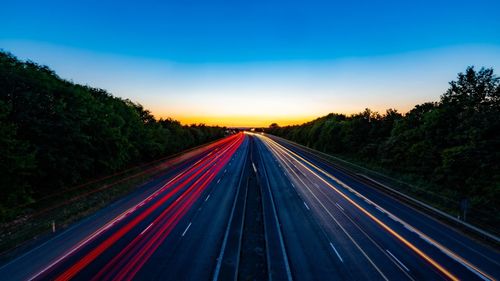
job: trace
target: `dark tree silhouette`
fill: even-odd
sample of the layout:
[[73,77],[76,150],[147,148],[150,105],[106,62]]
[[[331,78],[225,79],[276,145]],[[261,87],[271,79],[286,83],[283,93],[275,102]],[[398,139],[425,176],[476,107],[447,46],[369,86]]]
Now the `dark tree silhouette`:
[[132,101],[115,97],[104,90],[75,84],[61,79],[50,68],[31,62],[22,62],[10,54],[0,52],[0,221],[9,217],[16,205],[26,203],[43,195],[146,161],[161,157],[222,137],[224,133],[224,128],[201,125],[183,126],[177,121],[169,119],[157,121],[150,112]]
[[450,82],[450,87],[442,96],[439,102],[433,102],[417,105],[407,113],[403,115],[392,109],[381,115],[368,109],[360,113],[349,116],[338,114],[330,114],[299,126],[269,127],[266,132],[286,138],[322,151],[341,155],[380,167],[386,171],[392,171],[398,174],[420,178],[434,187],[433,192],[450,196],[455,199],[470,198],[475,208],[484,207],[494,213],[499,214],[500,198],[500,79],[494,74],[493,69],[482,68],[478,71],[469,66],[464,73],[459,73],[456,81]]

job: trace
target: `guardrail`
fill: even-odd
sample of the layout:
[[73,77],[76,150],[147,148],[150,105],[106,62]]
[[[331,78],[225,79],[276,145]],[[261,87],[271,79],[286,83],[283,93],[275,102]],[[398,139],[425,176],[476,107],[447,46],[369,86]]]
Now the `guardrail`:
[[[312,149],[308,147],[274,135],[267,135],[273,138],[301,148],[313,154],[334,166],[350,176],[369,184],[374,187],[402,200],[404,202],[423,211],[428,214],[466,232],[490,241],[497,245],[500,245],[500,237],[488,231],[466,222],[459,219],[450,214],[416,198],[411,195],[418,195],[427,197],[432,202],[436,202],[440,205],[460,205],[457,201],[446,198],[442,195],[436,194],[385,175],[332,155],[327,154],[323,152]],[[385,182],[391,182],[395,184],[389,184]],[[403,193],[401,190],[407,191]],[[399,188],[394,188],[395,185]],[[377,180],[381,178],[384,180]]]
[[460,220],[430,205],[420,201],[407,195],[392,188],[369,177],[363,174],[356,174],[383,188],[396,196],[404,198],[405,201],[413,205],[416,205],[421,208],[424,208],[433,213],[443,218],[468,229],[470,231],[476,232],[478,234],[496,243],[500,243],[500,238],[497,236],[470,224],[466,222]]
[[54,233],[66,228],[76,221],[104,207],[109,203],[125,195],[138,190],[143,186],[161,177],[162,173],[172,167],[180,164],[192,157],[211,149],[220,139],[216,140],[146,163],[103,177],[95,179],[84,184],[65,189],[64,192],[54,193],[24,206],[27,210],[25,214],[21,214],[13,220],[0,224],[0,264],[16,254],[17,249],[22,249],[37,240],[46,239]]

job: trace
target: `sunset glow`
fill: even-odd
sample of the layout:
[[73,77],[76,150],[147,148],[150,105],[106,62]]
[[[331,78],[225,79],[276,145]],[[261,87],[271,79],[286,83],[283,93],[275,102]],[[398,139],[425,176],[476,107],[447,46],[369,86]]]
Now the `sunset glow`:
[[[155,14],[147,17],[141,16],[140,10],[147,6],[121,10],[120,17],[99,13],[102,7],[79,5],[73,9],[79,13],[98,13],[82,25],[77,19],[50,5],[32,4],[40,12],[32,15],[26,21],[20,4],[10,3],[9,13],[0,20],[3,26],[12,27],[0,30],[0,47],[23,59],[28,59],[47,65],[64,79],[105,89],[114,95],[140,103],[158,118],[175,118],[184,124],[201,123],[212,125],[249,127],[266,126],[274,122],[281,125],[298,124],[333,112],[348,114],[360,112],[367,108],[383,113],[389,107],[405,113],[418,103],[438,100],[456,74],[471,65],[499,68],[500,64],[499,17],[485,15],[485,11],[495,11],[490,8],[476,10],[465,2],[449,5],[432,3],[433,10],[420,2],[410,7],[403,3],[353,5],[346,3],[318,3],[318,8],[292,3],[252,3],[179,5],[151,3]],[[67,23],[54,28],[41,17],[47,14]],[[112,29],[102,29],[101,22],[113,21]],[[434,26],[423,33],[414,26]],[[479,20],[463,21],[465,17]],[[379,11],[374,18],[373,8]],[[285,16],[294,13],[298,18]],[[356,16],[346,18],[346,13]]]

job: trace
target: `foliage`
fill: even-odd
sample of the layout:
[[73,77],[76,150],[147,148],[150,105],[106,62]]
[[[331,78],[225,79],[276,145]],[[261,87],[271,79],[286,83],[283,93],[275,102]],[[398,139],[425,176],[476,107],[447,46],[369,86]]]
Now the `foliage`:
[[349,116],[341,114],[330,114],[299,126],[280,127],[275,123],[266,131],[327,153],[341,154],[374,164],[386,170],[405,175],[415,176],[426,180],[430,186],[437,187],[433,192],[454,196],[457,201],[463,198],[469,198],[476,208],[485,207],[498,213],[500,193],[500,81],[491,69],[482,68],[478,71],[469,66],[464,73],[459,73],[456,81],[450,82],[450,87],[442,96],[439,102],[416,105],[413,109],[403,115],[392,109],[381,115],[368,109],[363,112]]
[[132,101],[115,97],[104,90],[75,84],[60,78],[49,68],[32,62],[22,62],[10,54],[0,52],[0,220],[10,217],[12,209],[19,205],[28,203],[49,193],[59,192],[67,187],[135,165],[219,138],[224,135],[224,128],[201,125],[184,126],[172,119],[155,119],[150,112]]

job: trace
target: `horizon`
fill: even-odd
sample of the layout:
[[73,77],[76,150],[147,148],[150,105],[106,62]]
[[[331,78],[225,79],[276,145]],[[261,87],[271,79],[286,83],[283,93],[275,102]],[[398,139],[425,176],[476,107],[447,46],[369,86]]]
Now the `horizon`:
[[[280,126],[288,126],[301,125],[315,120],[330,114],[342,114],[349,116],[362,112],[366,109],[369,109],[376,113],[383,114],[389,109],[394,109],[400,113],[405,114],[419,104],[427,102],[437,102],[448,87],[449,82],[457,76],[457,72],[454,77],[445,83],[446,86],[441,93],[437,94],[434,98],[432,96],[427,100],[423,100],[418,103],[413,104],[409,104],[401,110],[401,108],[393,107],[389,106],[385,108],[381,107],[377,109],[367,106],[349,111],[325,111],[324,113],[301,116],[294,116],[291,118],[280,116],[272,119],[257,115],[251,116],[240,115],[222,116],[191,116],[177,117],[166,114],[152,112],[150,108],[146,106],[142,103],[136,100],[130,101],[143,105],[146,110],[150,110],[152,115],[157,119],[166,119],[171,118],[179,122],[183,125],[199,125],[216,126],[239,129],[266,128],[272,123],[276,123]],[[0,50],[11,54],[25,61],[31,61],[40,65],[46,66],[53,70],[62,79],[82,85],[86,85],[92,87],[96,86],[83,82],[76,82],[72,79],[62,76],[49,65],[41,63],[29,58],[21,58],[14,53],[0,48]],[[105,88],[101,88],[114,96],[126,99],[130,99],[130,97],[119,95],[119,93],[112,92]],[[478,70],[484,66],[473,66]],[[464,70],[458,72],[463,72]]]
[[317,1],[312,5],[304,5],[299,2],[275,3],[195,3],[144,3],[136,6],[126,2],[118,4],[80,3],[70,6],[55,3],[39,4],[34,0],[27,4],[8,3],[0,22],[6,28],[0,31],[0,48],[24,60],[28,59],[51,68],[63,79],[104,89],[115,95],[141,104],[157,118],[173,118],[184,124],[200,123],[230,127],[266,127],[275,122],[282,126],[300,124],[331,113],[354,114],[368,108],[383,114],[389,107],[403,113],[424,102],[439,100],[451,81],[468,66],[500,68],[500,19],[494,16],[498,2],[483,1],[472,6],[465,1],[436,3],[429,9],[426,1],[420,3],[348,4]]
[[5,1],[0,12],[0,124],[0,281],[35,280],[286,280],[500,280],[500,152],[500,21],[498,0],[414,1],[241,0],[45,1]]

